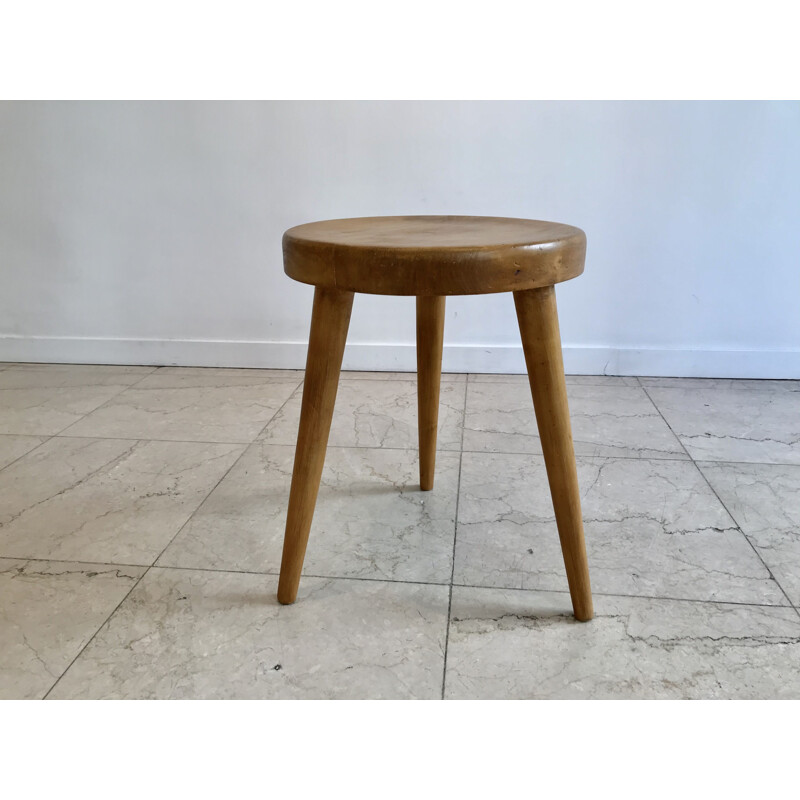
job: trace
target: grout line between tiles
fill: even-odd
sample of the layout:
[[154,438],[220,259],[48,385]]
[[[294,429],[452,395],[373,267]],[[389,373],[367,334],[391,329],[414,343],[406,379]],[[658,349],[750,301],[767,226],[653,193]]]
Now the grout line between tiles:
[[[65,433],[51,434],[34,434],[0,433],[0,437],[5,436],[21,436],[46,439],[42,443],[15,460],[24,457],[52,438],[70,438],[129,441],[146,441],[172,443],[249,445],[258,442],[267,445],[283,447],[294,447],[296,443],[278,442],[267,439],[258,441],[264,430],[263,428],[255,439],[234,441],[229,440],[167,439],[138,436],[113,437],[109,436],[79,435]],[[613,454],[601,455],[588,455],[576,454],[576,459],[613,459],[639,461],[670,461],[718,464],[732,464],[800,467],[798,463],[767,461],[742,461],[720,460],[706,458],[697,460],[690,458],[651,455],[644,457]],[[542,457],[541,453],[527,451],[451,449],[437,448],[437,453],[467,453],[499,455],[510,455]],[[358,445],[354,444],[340,445],[329,444],[327,449],[352,449],[406,451],[417,451],[415,446],[399,447],[376,445]],[[274,416],[264,425],[265,429],[274,420]],[[15,462],[10,462],[3,469]]]
[[467,379],[464,385],[464,400],[462,412],[461,435],[456,493],[456,500],[454,514],[454,533],[453,548],[451,558],[451,573],[450,577],[445,642],[443,660],[443,671],[441,693],[441,699],[445,700],[445,694],[447,670],[447,658],[449,643],[449,638],[455,565],[458,523],[459,501],[461,494],[461,480],[464,454],[463,445],[466,422],[466,412],[469,384]]
[[149,369],[148,375],[163,367],[160,365],[142,364],[117,364],[95,363],[71,362],[40,362],[16,361],[14,362],[7,362],[3,365],[0,368],[13,369],[27,368],[29,371],[44,370],[50,367],[107,367],[111,369],[123,370],[128,368]]
[[684,452],[693,463],[694,460],[681,439],[675,432],[672,427],[666,419],[658,406],[650,395],[646,387],[640,385],[642,390],[647,397],[651,404],[663,421],[681,447]]
[[[272,441],[268,439],[259,441],[258,437],[263,433],[263,428],[255,439],[234,441],[228,440],[168,439],[133,436],[120,437],[66,434],[32,434],[0,433],[0,437],[5,436],[21,436],[46,439],[42,443],[0,469],[4,469],[34,451],[48,440],[54,438],[69,438],[132,441],[146,441],[172,443],[249,445],[258,442],[267,445],[283,447],[295,447],[294,443]],[[613,454],[601,455],[588,455],[576,454],[576,459],[611,459],[641,461],[676,461],[682,463],[688,462],[716,464],[736,464],[756,466],[779,466],[800,467],[797,463],[774,461],[736,461],[728,460],[680,458],[675,457],[650,455],[645,457]],[[437,453],[457,453],[461,452],[480,454],[530,456],[542,458],[542,454],[534,452],[499,450],[465,450],[437,448]],[[398,447],[375,445],[335,445],[329,444],[327,449],[352,449],[406,451],[416,451],[415,446]],[[272,423],[274,416],[265,426]]]
[[[45,436],[43,441],[30,450],[24,453],[12,461],[0,468],[0,473],[25,457],[35,452],[53,438],[55,438],[55,435]],[[11,436],[16,434],[7,434]],[[17,434],[20,435],[28,435],[26,434]],[[39,438],[38,436],[33,438]]]
[[[153,386],[137,387],[139,391],[157,392],[176,391],[184,391],[224,389],[224,390],[237,389],[242,389],[261,388],[268,385],[271,386],[290,385],[295,382],[295,379],[282,378],[277,380],[275,379],[266,380],[260,383],[217,385],[197,386]],[[127,389],[134,388],[133,385],[125,388]]]
[[794,467],[800,469],[800,463],[782,462],[752,461],[718,460],[706,458],[692,460],[697,464],[708,464],[712,465],[723,464],[757,467],[762,466]]
[[256,440],[241,440],[237,441],[221,440],[177,439],[171,439],[153,438],[138,436],[115,437],[105,436],[80,435],[70,434],[56,434],[51,438],[67,438],[90,439],[121,441],[138,441],[193,444],[224,444],[246,446],[251,444]]
[[[617,592],[604,592],[593,590],[592,595],[598,597],[613,597],[632,599],[643,599],[670,602],[681,602],[716,605],[732,605],[762,608],[778,608],[796,610],[790,602],[780,605],[765,603],[746,602],[731,600],[720,600],[698,599],[641,594],[629,594]],[[502,591],[543,593],[555,593],[569,596],[569,590],[510,587],[485,586],[473,584],[453,584],[460,588],[484,589],[494,591]]]
[[[279,571],[268,571],[189,566],[133,564],[123,564],[108,562],[0,556],[2,560],[64,564],[81,564],[89,566],[100,566],[121,569],[139,568],[147,571],[154,570],[174,570],[192,572],[251,575],[266,577],[279,577]],[[797,610],[790,602],[781,605],[731,600],[716,600],[629,593],[592,591],[594,596],[603,597],[690,603],[709,605],[732,605],[759,608],[769,608]],[[419,581],[352,576],[316,574],[303,572],[303,578],[340,581],[353,581],[383,583],[394,583],[402,585],[449,587],[449,583],[423,579]],[[493,586],[453,582],[452,587],[502,592],[547,593],[569,596],[568,589],[560,590],[552,589]]]
[[[591,386],[594,387],[612,387],[639,388],[642,384],[635,384],[625,383],[623,378],[632,378],[636,379],[636,376],[565,376],[565,381],[567,388]],[[471,379],[467,382],[474,386],[479,385],[526,385],[529,380],[528,375],[522,373],[516,376],[519,380],[502,380],[498,379],[489,381]],[[596,381],[598,382],[581,381],[579,382],[571,381],[569,377],[595,377],[618,378],[620,382]],[[470,373],[470,376],[479,375],[492,374],[490,373]]]
[[642,388],[652,404],[673,434],[678,440],[693,464],[714,496],[735,524],[736,528],[742,535],[768,573],[770,579],[774,582],[786,599],[789,604],[800,618],[800,610],[794,604],[789,597],[786,591],[766,563],[758,550],[748,536],[744,532],[739,523],[710,482],[700,465],[691,455],[688,450],[673,429],[647,390],[644,386]]
[[[90,566],[99,566],[119,568],[137,568],[142,569],[194,571],[227,574],[240,574],[279,577],[279,570],[249,570],[245,569],[186,566],[153,563],[149,564],[120,563],[101,561],[48,558],[12,556],[0,555],[1,560],[62,564],[80,564]],[[351,580],[384,583],[394,583],[414,585],[449,586],[448,581],[422,580],[417,581],[388,578],[375,578],[359,576],[352,576],[317,574],[302,572],[302,578],[309,578],[331,580]]]

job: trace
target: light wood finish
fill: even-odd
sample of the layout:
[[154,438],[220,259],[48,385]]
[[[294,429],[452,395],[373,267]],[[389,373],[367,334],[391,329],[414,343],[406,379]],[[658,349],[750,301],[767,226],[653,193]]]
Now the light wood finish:
[[514,297],[534,406],[575,617],[583,622],[593,617],[593,609],[581,511],[579,490],[568,406],[554,287],[515,292]]
[[442,356],[443,346],[443,336],[446,298],[442,296],[425,296],[417,298],[417,355],[419,452],[420,468],[420,487],[424,492],[433,489],[434,480]]
[[586,245],[585,234],[578,228],[551,222],[493,217],[424,216],[344,219],[303,224],[287,231],[283,236],[284,269],[291,278],[316,286],[299,433],[291,488],[278,595],[281,604],[295,601],[323,466],[354,292],[417,296],[418,407],[421,490],[432,490],[434,479],[445,303],[445,296],[513,291],[548,477],[575,616],[580,620],[591,620],[593,611],[553,284],[578,276],[583,272]]
[[302,401],[300,423],[295,456],[278,591],[279,603],[292,604],[296,598],[323,467],[354,295],[350,293],[317,287],[315,291]]
[[414,216],[410,217],[379,217],[333,220],[305,224],[289,229],[282,237],[285,273],[296,280],[313,285],[365,293],[413,296],[475,294],[515,291],[550,285],[579,276],[583,271],[586,243],[584,232],[577,228],[553,222],[495,217]]

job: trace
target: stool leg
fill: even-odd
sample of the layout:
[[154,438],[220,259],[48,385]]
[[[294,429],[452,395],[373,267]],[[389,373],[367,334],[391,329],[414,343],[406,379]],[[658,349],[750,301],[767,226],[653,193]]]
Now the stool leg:
[[581,512],[580,499],[567,398],[554,286],[535,289],[515,292],[514,297],[536,416],[575,617],[584,622],[594,615]]
[[419,296],[417,300],[417,362],[418,384],[418,416],[420,471],[420,487],[424,492],[433,489],[434,479],[439,403],[443,340],[445,296]]
[[277,599],[283,604],[292,604],[296,598],[324,461],[353,301],[354,293],[316,287],[314,298],[300,420],[289,502]]

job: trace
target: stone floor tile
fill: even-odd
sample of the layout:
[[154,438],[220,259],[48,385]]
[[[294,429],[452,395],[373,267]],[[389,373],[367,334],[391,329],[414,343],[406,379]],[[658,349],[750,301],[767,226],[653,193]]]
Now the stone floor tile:
[[[641,388],[618,385],[568,385],[568,394],[575,451],[577,455],[688,459],[683,448]],[[468,383],[463,447],[465,451],[542,453],[529,385],[521,383]]]
[[[127,385],[103,385],[55,387],[0,388],[0,434],[47,436],[59,433],[124,390]],[[1,375],[5,375],[14,370],[6,370]]]
[[454,587],[448,643],[445,698],[465,699],[800,699],[800,618],[793,609],[603,596],[595,598],[596,617],[585,624],[572,619],[568,594]]
[[242,445],[66,438],[53,438],[0,473],[0,556],[150,565],[243,451]]
[[9,435],[0,435],[0,469],[2,469],[47,440],[46,437],[23,436]]
[[275,598],[277,578],[269,576],[154,568],[148,573],[59,682],[50,696],[54,698],[293,699],[431,699],[441,697],[449,587],[371,581],[304,579],[296,604],[282,607]]
[[[595,592],[759,604],[788,605],[786,598],[693,463],[680,461],[632,459],[579,459],[578,472],[592,586]],[[513,588],[560,590],[568,588],[543,459],[532,455],[463,453],[454,579],[459,584]]]
[[740,527],[756,548],[761,557],[796,607],[800,607],[800,465],[785,465],[709,462],[699,462],[698,466]]
[[[347,380],[341,382],[338,388],[329,441],[330,446],[418,449],[417,394],[416,381]],[[465,383],[442,382],[440,396],[439,425],[437,445],[440,450],[459,450],[461,444]],[[302,395],[302,387],[267,426],[260,438],[278,444],[296,444]]]
[[[354,577],[438,583],[449,583],[452,567],[459,460],[457,453],[438,453],[435,491],[420,492],[416,451],[362,448],[329,448],[327,455],[304,565],[305,574],[333,577]],[[294,446],[254,443],[205,502],[158,561],[166,566],[274,572],[279,570],[294,454]]]
[[69,563],[0,559],[0,699],[41,699],[143,574],[145,568]]
[[787,463],[800,465],[800,392],[785,388],[734,387],[725,389],[675,388],[648,388],[647,392],[693,458],[699,460]]
[[61,364],[21,364],[5,369],[0,377],[0,389],[35,389],[39,388],[96,387],[109,386],[114,387],[131,386],[155,370],[154,367]]
[[296,388],[298,382],[285,380],[253,385],[219,386],[141,389],[137,387],[125,391],[94,413],[89,415],[62,433],[71,436],[109,437],[215,442],[248,443],[254,440]]

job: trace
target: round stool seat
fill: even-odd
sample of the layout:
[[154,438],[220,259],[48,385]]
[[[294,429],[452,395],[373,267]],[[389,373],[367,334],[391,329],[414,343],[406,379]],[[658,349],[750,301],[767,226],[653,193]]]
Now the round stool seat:
[[586,236],[579,228],[559,223],[513,218],[466,216],[397,216],[341,219],[309,223],[290,228],[283,236],[284,269],[287,275],[295,280],[320,287],[363,293],[391,295],[441,296],[519,291],[547,286],[576,277],[583,272],[586,246]]

